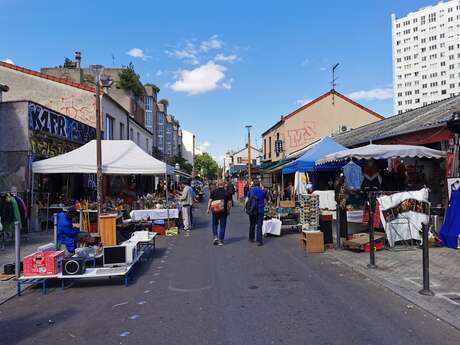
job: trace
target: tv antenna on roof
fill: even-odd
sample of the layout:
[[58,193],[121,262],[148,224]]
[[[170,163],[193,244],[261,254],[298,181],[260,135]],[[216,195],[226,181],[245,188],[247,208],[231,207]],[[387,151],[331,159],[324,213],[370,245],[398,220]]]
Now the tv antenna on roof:
[[[332,87],[332,91],[333,91],[335,91],[336,86],[337,86],[336,82],[338,78],[336,76],[336,69],[338,68],[339,64],[340,63],[336,63],[336,64],[332,66],[332,83],[331,81]],[[332,102],[333,106],[335,104],[334,93],[335,92],[333,92],[332,95]]]
[[115,57],[113,53],[111,54],[113,66],[115,67]]

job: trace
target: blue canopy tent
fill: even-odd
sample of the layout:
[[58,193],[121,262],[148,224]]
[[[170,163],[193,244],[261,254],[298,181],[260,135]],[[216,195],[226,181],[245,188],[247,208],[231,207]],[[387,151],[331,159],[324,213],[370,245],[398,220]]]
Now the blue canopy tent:
[[333,171],[338,170],[343,166],[343,162],[341,163],[334,163],[317,166],[315,165],[315,161],[321,159],[330,154],[335,153],[339,151],[345,150],[347,148],[335,142],[331,137],[325,137],[309,149],[299,158],[283,167],[282,172],[284,174],[291,174],[297,172],[329,171]]

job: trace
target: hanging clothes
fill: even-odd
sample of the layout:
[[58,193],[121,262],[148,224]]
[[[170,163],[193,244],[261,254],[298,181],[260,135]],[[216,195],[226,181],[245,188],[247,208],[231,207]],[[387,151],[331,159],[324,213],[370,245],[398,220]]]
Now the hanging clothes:
[[451,196],[447,212],[445,221],[440,231],[439,236],[441,240],[444,245],[450,248],[457,249],[458,247],[458,238],[460,234],[460,188],[456,189],[452,188]]
[[362,168],[357,164],[352,161],[351,161],[343,167],[343,173],[345,177],[345,183],[348,189],[353,190],[360,190],[363,179]]

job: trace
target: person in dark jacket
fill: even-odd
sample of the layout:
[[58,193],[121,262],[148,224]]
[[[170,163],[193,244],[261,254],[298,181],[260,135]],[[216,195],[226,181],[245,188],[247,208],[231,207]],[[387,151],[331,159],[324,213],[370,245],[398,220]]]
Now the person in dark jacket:
[[249,190],[246,197],[246,205],[253,197],[257,202],[257,211],[253,214],[249,214],[250,225],[249,228],[249,241],[253,243],[256,238],[259,246],[263,246],[262,231],[263,222],[264,218],[265,204],[266,192],[261,188],[259,180],[254,180],[252,186]]

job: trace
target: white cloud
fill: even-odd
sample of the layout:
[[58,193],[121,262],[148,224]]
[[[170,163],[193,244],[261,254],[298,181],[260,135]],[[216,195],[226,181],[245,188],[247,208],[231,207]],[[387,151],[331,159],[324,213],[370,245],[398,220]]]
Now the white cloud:
[[208,142],[210,141],[205,141],[196,145],[198,146],[196,147],[199,151],[203,152],[207,152],[209,148],[212,145]]
[[15,64],[13,60],[9,58],[6,58],[0,61],[11,64]]
[[224,42],[219,39],[218,35],[213,35],[207,40],[202,41],[200,45],[200,50],[206,52],[215,49],[219,49],[223,47],[224,43]]
[[216,89],[220,86],[219,84],[225,77],[226,68],[224,66],[217,64],[210,60],[209,62],[194,69],[190,70],[185,69],[180,72],[177,80],[171,85],[171,89],[176,92],[185,92],[191,95],[195,95],[208,92]]
[[302,106],[312,101],[314,99],[309,98],[306,98],[302,99],[296,100],[296,104],[300,106]]
[[145,55],[144,51],[142,49],[138,48],[133,48],[126,52],[127,56],[128,55],[135,58],[140,58],[145,61],[150,58],[151,58],[151,56]]
[[163,75],[164,72],[162,70],[158,70],[155,75],[158,77]]
[[378,88],[367,90],[356,91],[349,94],[347,96],[355,100],[384,100],[393,98],[393,88],[388,87],[386,88]]
[[236,54],[226,55],[220,53],[216,55],[214,59],[215,61],[224,62],[233,63],[238,60],[239,60],[239,58]]
[[222,86],[223,89],[227,90],[231,90],[234,79],[232,77],[229,81],[225,82],[223,82],[221,86]]

